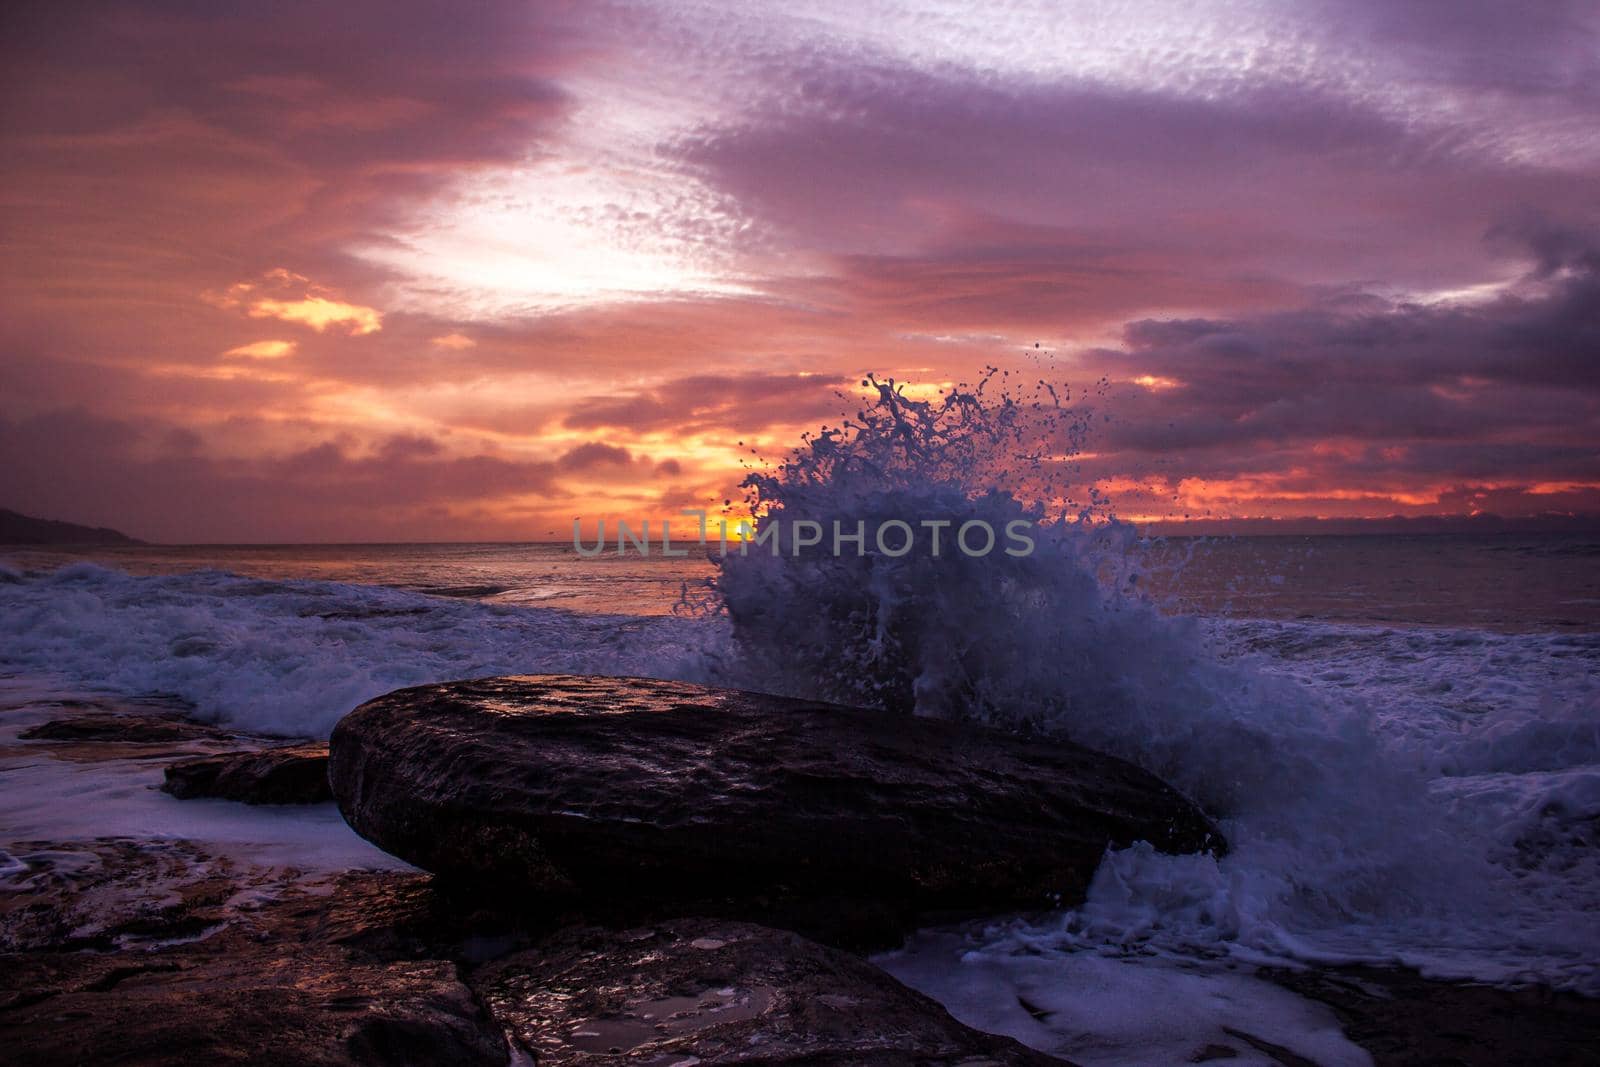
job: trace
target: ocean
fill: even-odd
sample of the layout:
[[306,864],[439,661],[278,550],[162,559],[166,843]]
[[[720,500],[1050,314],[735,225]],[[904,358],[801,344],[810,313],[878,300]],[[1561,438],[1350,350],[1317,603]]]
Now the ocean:
[[[1459,627],[1506,632],[1600,632],[1600,537],[1596,534],[1472,534],[1204,537],[1145,538],[1130,549],[1165,607],[1174,612],[1220,617],[1285,619],[1377,625]],[[169,575],[211,570],[275,580],[303,579],[366,585],[506,605],[544,606],[591,614],[670,615],[679,601],[683,584],[702,582],[716,573],[704,555],[643,557],[633,550],[583,557],[565,541],[519,543],[122,546],[68,552],[22,548],[0,553],[12,569],[51,570],[71,562],[93,562],[130,575]]]
[[[969,690],[1000,710],[1035,702],[1069,736],[1133,760],[1166,777],[1217,815],[1233,846],[1227,858],[1162,856],[1140,846],[1108,854],[1083,907],[925,932],[879,962],[969,1023],[1090,1064],[1149,1063],[1193,1050],[1195,1034],[1239,1025],[1323,1064],[1370,1062],[1320,1007],[1254,976],[1255,967],[1344,962],[1403,963],[1439,977],[1542,984],[1600,995],[1600,535],[1361,536],[1138,540],[1125,533],[1098,545],[1090,534],[1031,561],[1026,601],[999,603],[945,584],[912,603],[921,635],[954,633]],[[151,546],[68,552],[0,549],[0,664],[7,706],[108,696],[179,701],[204,719],[280,736],[322,737],[354,705],[393,688],[460,677],[547,671],[654,675],[832,697],[847,683],[792,658],[740,636],[696,595],[717,570],[706,558],[579,557],[570,544]],[[187,806],[153,792],[154,779],[112,781],[37,763],[6,765],[0,843],[113,833],[222,839],[256,862],[366,866],[385,859],[343,829],[335,813],[232,812],[226,804]],[[786,586],[744,577],[741,591],[778,620],[826,613],[827,585]]]

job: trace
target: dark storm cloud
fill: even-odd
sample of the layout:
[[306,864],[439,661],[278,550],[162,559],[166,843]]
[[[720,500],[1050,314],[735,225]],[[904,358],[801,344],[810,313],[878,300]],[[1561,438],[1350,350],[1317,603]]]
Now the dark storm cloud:
[[1152,394],[1152,402],[1219,420],[1236,436],[1325,434],[1342,427],[1355,434],[1410,423],[1419,436],[1454,436],[1471,429],[1454,423],[1466,402],[1488,389],[1509,418],[1558,425],[1593,411],[1600,386],[1600,239],[1595,233],[1542,222],[1518,224],[1518,231],[1537,258],[1537,266],[1521,286],[1486,303],[1397,304],[1373,309],[1312,308],[1237,320],[1200,319],[1134,322],[1126,328],[1124,352],[1100,354],[1145,375],[1182,381],[1184,388]]
[[977,220],[946,237],[940,248],[926,252],[895,255],[845,255],[833,257],[830,277],[792,284],[790,292],[906,330],[1039,330],[1055,336],[1082,327],[1094,329],[1157,306],[1221,307],[1239,311],[1282,306],[1304,298],[1300,285],[1263,275],[1222,271],[1213,256],[1169,250],[1161,254],[1085,241],[1077,233],[1053,228],[1035,228],[1031,241],[1017,241],[1019,226],[993,223],[993,235]]
[[558,115],[567,96],[551,80],[572,40],[556,32],[534,33],[538,8],[512,3],[478,3],[469,19],[427,2],[237,5],[202,3],[69,3],[15,6],[6,16],[7,93],[3,111],[8,132],[29,135],[85,136],[121,129],[151,112],[188,114],[242,137],[276,143],[305,161],[348,168],[395,162],[523,159],[529,128]]
[[1600,42],[1597,38],[1593,4],[1586,0],[1550,0],[1535,4],[1510,4],[1494,0],[1417,0],[1350,3],[1345,0],[1324,0],[1313,7],[1330,35],[1393,57],[1418,76],[1449,86],[1481,88],[1535,98],[1595,98],[1600,85]]

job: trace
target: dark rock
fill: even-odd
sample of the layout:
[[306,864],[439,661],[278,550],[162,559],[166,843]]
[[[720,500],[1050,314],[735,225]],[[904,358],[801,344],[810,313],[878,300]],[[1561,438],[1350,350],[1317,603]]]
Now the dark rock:
[[185,840],[141,841],[129,837],[68,842],[40,841],[6,842],[0,860],[8,875],[0,880],[0,953],[17,953],[35,949],[98,952],[146,947],[150,943],[193,937],[224,922],[223,905],[242,889],[226,862]]
[[157,744],[196,740],[218,739],[227,735],[213,727],[179,718],[109,713],[92,713],[74,717],[54,720],[26,729],[19,734],[20,739],[65,742],[103,742]]
[[[105,967],[103,957],[64,957],[55,977],[63,988],[38,987],[38,1001],[0,1012],[0,1037],[13,1061],[41,1067],[107,1062],[144,1065],[242,1064],[361,1065],[505,1064],[503,1036],[485,1016],[447,961],[401,961],[387,964],[352,963],[313,953],[284,953],[176,962],[153,958],[121,969]],[[23,971],[38,982],[38,970]]]
[[97,1063],[152,1065],[244,1064],[359,1065],[505,1064],[508,1052],[503,1033],[480,1006],[449,959],[403,951],[408,939],[396,932],[426,910],[427,890],[419,875],[367,875],[343,879],[330,891],[306,895],[289,886],[281,898],[255,911],[230,911],[218,900],[204,906],[215,922],[199,935],[173,922],[164,931],[185,940],[144,942],[132,949],[122,939],[110,952],[71,952],[55,947],[0,956],[0,1060],[41,1066]]
[[955,1021],[944,1008],[857,957],[810,942],[792,933],[726,920],[687,919],[617,933],[590,927],[565,931],[544,945],[478,969],[468,980],[496,1018],[541,1067],[579,1067],[611,1063],[813,1065],[1060,1065],[1062,1061],[1027,1048],[1010,1038],[984,1034]]
[[324,802],[333,798],[327,775],[328,746],[324,743],[309,743],[199,757],[166,767],[163,790],[181,799],[204,797],[228,799],[251,804],[307,804]]
[[1377,1067],[1419,1067],[1447,1064],[1463,1067],[1534,1067],[1595,1064],[1600,1046],[1600,1000],[1540,987],[1505,989],[1471,983],[1432,980],[1409,969],[1349,966],[1297,971],[1273,971],[1264,974],[1297,994],[1326,1003],[1339,1019],[1347,1037],[1368,1051]]
[[510,929],[475,924],[421,873],[361,872],[317,879],[281,869],[240,865],[193,842],[106,839],[87,842],[34,842],[15,848],[28,873],[0,882],[0,1061],[49,1066],[70,1064],[505,1064],[508,1031],[538,1052],[540,1065],[578,1062],[574,1031],[601,1020],[605,1041],[628,1050],[594,1062],[649,1062],[654,1054],[690,1052],[706,1063],[918,1064],[1045,1064],[1060,1062],[960,1025],[935,1003],[862,960],[789,934],[725,920],[687,920],[621,933],[571,927],[537,941]]
[[653,680],[541,676],[470,681],[403,690],[366,703],[337,724],[331,743],[330,779],[341,810],[356,831],[395,855],[448,878],[528,895],[651,904],[666,912],[769,917],[837,943],[887,942],[883,923],[902,930],[918,913],[947,915],[1046,907],[1080,900],[1106,847],[1144,839],[1169,852],[1222,847],[1215,828],[1181,795],[1131,764],[1066,743],[1028,740],[973,726],[897,716],[765,695]]

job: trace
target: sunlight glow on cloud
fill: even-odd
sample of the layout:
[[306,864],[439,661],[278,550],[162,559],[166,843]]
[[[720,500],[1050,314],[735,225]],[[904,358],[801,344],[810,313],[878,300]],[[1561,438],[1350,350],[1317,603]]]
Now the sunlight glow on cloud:
[[1573,493],[1589,490],[1600,490],[1600,481],[1574,481],[1554,483],[1539,483],[1527,487],[1525,492],[1537,496],[1546,496]]
[[466,177],[394,241],[355,250],[366,260],[397,271],[411,280],[397,284],[398,302],[424,312],[461,317],[494,317],[540,313],[590,305],[693,295],[731,295],[750,292],[734,273],[734,243],[746,225],[732,204],[689,175],[653,159],[647,145],[601,152],[576,143],[562,160],[480,172]]
[[382,315],[374,309],[313,296],[296,301],[285,301],[268,298],[259,300],[250,305],[247,313],[254,318],[276,318],[284,321],[301,323],[321,332],[335,326],[344,326],[351,335],[365,335],[381,330]]
[[274,383],[298,383],[302,380],[296,375],[275,368],[268,361],[252,361],[208,366],[185,364],[153,364],[146,368],[147,373],[157,378],[178,378],[204,381]]
[[232,348],[223,353],[224,357],[238,357],[254,359],[277,359],[292,355],[296,348],[296,342],[281,340],[263,340],[242,345]]
[[377,332],[382,328],[382,313],[376,309],[336,299],[322,287],[312,284],[306,277],[278,267],[266,273],[260,281],[236,283],[220,295],[207,295],[205,299],[219,307],[243,309],[250,318],[273,318],[306,326],[320,333],[336,327],[353,336],[362,336]]
[[1438,504],[1450,486],[1400,488],[1388,487],[1344,487],[1322,486],[1306,489],[1294,488],[1294,482],[1312,477],[1311,471],[1296,471],[1213,480],[1181,479],[1176,488],[1176,496],[1183,506],[1198,512],[1211,510],[1226,514],[1251,514],[1251,504],[1258,514],[1263,505],[1287,501],[1312,503],[1349,502],[1395,506],[1425,507]]

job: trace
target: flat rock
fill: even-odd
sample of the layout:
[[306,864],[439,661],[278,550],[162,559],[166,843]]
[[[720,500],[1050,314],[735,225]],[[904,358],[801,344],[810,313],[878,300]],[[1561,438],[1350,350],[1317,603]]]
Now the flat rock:
[[205,756],[182,761],[166,768],[163,790],[181,799],[204,797],[228,799],[251,804],[307,804],[324,802],[333,798],[327,775],[328,747],[325,743],[309,743]]
[[583,1067],[611,1064],[899,1065],[1059,1065],[1063,1062],[1003,1037],[981,1033],[956,1021],[941,1006],[857,957],[809,941],[793,933],[727,920],[686,919],[618,932],[591,927],[564,931],[545,944],[481,968],[468,980],[495,1018],[541,1067]]
[[88,742],[105,742],[129,744],[161,744],[186,741],[215,739],[226,736],[222,731],[207,725],[175,717],[106,713],[90,713],[72,717],[52,720],[24,730],[18,735],[21,739],[77,743]]
[[331,740],[330,780],[343,815],[359,833],[391,853],[444,877],[518,895],[659,905],[659,913],[772,916],[835,943],[888,943],[885,925],[904,930],[917,916],[970,914],[1055,906],[1080,900],[1106,848],[1144,840],[1173,853],[1223,847],[1214,826],[1180,794],[1132,764],[1066,743],[1027,739],[978,727],[690,684],[640,679],[538,676],[475,680],[401,690],[366,703],[339,722]]

